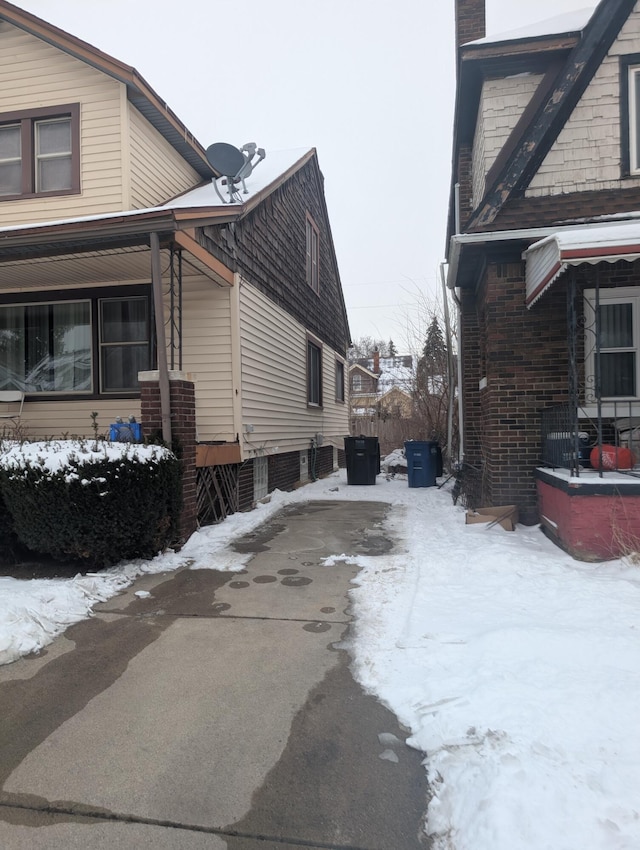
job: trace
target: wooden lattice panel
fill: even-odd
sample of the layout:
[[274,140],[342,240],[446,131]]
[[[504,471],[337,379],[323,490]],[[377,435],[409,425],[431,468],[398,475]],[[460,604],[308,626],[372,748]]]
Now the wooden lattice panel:
[[197,470],[197,514],[199,526],[213,524],[223,520],[230,514],[235,513],[238,509],[238,478],[239,464],[228,464],[215,466],[202,467]]

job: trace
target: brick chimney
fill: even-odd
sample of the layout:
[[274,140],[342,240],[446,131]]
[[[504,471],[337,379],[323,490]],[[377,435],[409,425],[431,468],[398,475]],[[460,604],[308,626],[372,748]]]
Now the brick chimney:
[[380,375],[380,356],[378,348],[376,347],[373,353],[373,372]]
[[485,0],[455,0],[455,23],[456,43],[457,47],[469,42],[485,37],[486,33],[486,25]]

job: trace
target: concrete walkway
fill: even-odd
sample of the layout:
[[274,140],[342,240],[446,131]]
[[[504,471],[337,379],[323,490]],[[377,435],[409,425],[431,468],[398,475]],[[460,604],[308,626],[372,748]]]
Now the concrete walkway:
[[[67,850],[71,848],[208,848],[212,850],[291,850],[302,848],[341,850],[419,850],[428,794],[421,754],[407,747],[395,717],[355,684],[349,672],[349,655],[338,645],[349,627],[347,588],[357,569],[346,565],[324,567],[319,560],[334,553],[384,555],[392,546],[380,530],[388,506],[374,502],[315,502],[286,509],[235,547],[253,555],[242,574],[200,570],[143,577],[125,593],[96,608],[96,617],[72,627],[40,656],[0,668],[0,846],[5,850]],[[148,589],[152,596],[141,600],[133,593]]]

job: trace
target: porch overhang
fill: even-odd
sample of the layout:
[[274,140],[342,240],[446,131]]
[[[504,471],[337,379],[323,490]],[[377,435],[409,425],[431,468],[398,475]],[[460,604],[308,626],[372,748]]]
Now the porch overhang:
[[595,225],[585,228],[560,230],[531,245],[523,254],[526,265],[526,305],[529,309],[569,267],[585,264],[595,265],[602,262],[614,263],[620,261],[632,262],[640,258],[640,220],[635,219],[629,223],[610,225]]
[[[206,251],[197,241],[196,229],[203,215],[203,210],[191,211],[191,215],[164,209],[155,209],[0,229],[0,293],[33,290],[98,285],[107,281],[133,282],[150,280],[151,259],[150,234],[157,234],[161,249],[181,248],[183,257],[183,276],[204,275],[220,286],[233,286],[234,272]],[[228,216],[217,212],[208,218],[208,223],[225,224]]]

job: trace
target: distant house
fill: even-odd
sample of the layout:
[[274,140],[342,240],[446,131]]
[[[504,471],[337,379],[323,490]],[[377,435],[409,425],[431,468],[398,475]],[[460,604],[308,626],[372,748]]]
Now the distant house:
[[[378,383],[380,375],[363,362],[356,361],[349,366],[350,433],[358,435],[363,434],[367,436],[377,436],[377,406],[379,398]],[[370,363],[367,358],[366,363]]]
[[[415,384],[415,374],[412,355],[380,357],[377,350],[372,357],[356,359],[349,367],[350,393],[351,435],[378,436],[385,452],[400,446],[406,437],[406,428],[413,429],[415,408],[414,400]],[[399,420],[403,425],[397,427]],[[394,420],[397,426],[391,425]]]
[[640,548],[640,479],[623,449],[640,449],[640,123],[640,1],[604,0],[593,10],[582,10],[494,38],[485,38],[484,0],[456,0],[458,71],[449,231],[448,282],[460,299],[464,461],[460,484],[467,501],[489,505],[518,504],[521,520],[540,523],[560,544],[581,558],[605,557]]
[[179,444],[185,466],[185,532],[251,503],[275,488],[284,489],[334,468],[349,422],[346,381],[349,330],[316,150],[267,151],[263,163],[246,151],[243,158],[256,164],[245,185],[231,185],[208,159],[205,150],[136,70],[40,19],[0,0],[0,329],[0,389],[19,391],[26,396],[20,419],[20,432],[33,437],[91,433],[91,413],[96,410],[102,431],[119,416],[141,419],[145,436],[156,432]]

